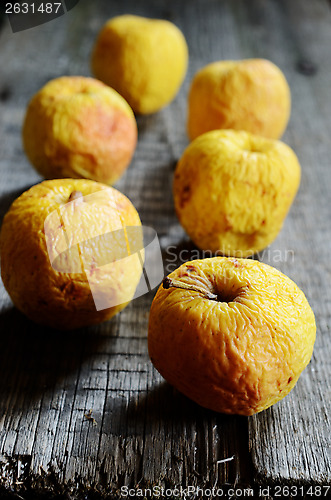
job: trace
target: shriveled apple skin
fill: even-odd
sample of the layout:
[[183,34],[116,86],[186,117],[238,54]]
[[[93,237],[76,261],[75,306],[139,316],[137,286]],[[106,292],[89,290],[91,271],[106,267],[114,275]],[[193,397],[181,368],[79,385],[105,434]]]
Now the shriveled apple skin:
[[187,262],[168,276],[188,284],[198,285],[206,290],[219,295],[219,301],[207,299],[199,292],[175,288],[165,289],[161,285],[152,303],[149,320],[148,341],[149,355],[155,367],[166,380],[184,394],[202,406],[222,413],[251,415],[269,407],[287,395],[297,382],[300,374],[311,358],[316,332],[314,315],[303,293],[294,282],[276,269],[254,260],[217,257]]
[[[118,248],[108,249],[95,237],[129,226],[139,227],[137,235],[139,239],[140,218],[132,203],[122,194],[115,189],[93,181],[80,179],[63,179],[43,182],[32,187],[15,200],[4,218],[0,234],[1,274],[4,285],[16,307],[29,318],[38,323],[60,329],[71,329],[102,322],[110,318],[123,309],[132,298],[142,273],[142,266],[137,254],[130,255],[126,258],[111,263],[112,251],[115,261]],[[47,217],[55,211],[59,214],[68,201],[72,192],[80,193],[86,197],[84,202],[79,200],[58,218],[51,219],[47,232],[54,255],[62,255],[62,267],[70,272],[60,272],[52,266],[46,243],[44,224]],[[97,310],[91,292],[91,284],[101,298],[115,305],[102,310]],[[82,261],[85,250],[87,258],[95,259],[96,266],[83,269]],[[69,259],[65,256],[65,251],[69,244],[74,248],[76,243],[80,244],[79,252],[72,252]],[[119,239],[119,243],[125,246],[124,250],[130,252],[130,246],[127,240],[123,242]],[[96,242],[84,250],[84,241]],[[137,246],[143,247],[142,232]],[[97,192],[97,198],[87,196]],[[63,227],[66,231],[66,240],[63,236]],[[104,259],[107,265],[98,266],[98,262],[105,264]]]
[[188,63],[188,48],[182,32],[171,22],[160,19],[153,19],[132,15],[121,15],[113,18],[106,22],[98,35],[92,52],[91,63],[93,74],[99,79],[114,88],[125,98],[136,113],[143,114],[154,113],[169,103],[176,95],[184,79]]
[[267,139],[241,131],[219,130],[201,135],[187,147],[177,165],[174,178],[173,189],[176,212],[180,222],[194,242],[201,249],[228,256],[246,257],[263,249],[275,239],[282,227],[284,221],[299,187],[301,170],[297,157],[291,148],[282,142]]
[[272,139],[278,139],[283,133],[289,120],[291,105],[290,89],[284,75],[280,69],[270,61],[263,59],[247,59],[239,61],[219,61],[209,64],[198,71],[192,81],[189,94],[188,105],[188,134],[191,140],[208,131],[218,129],[230,129],[243,130]]
[[64,76],[50,81],[33,96],[27,107],[22,130],[24,149],[31,163],[40,174],[47,179],[64,178],[86,178],[111,185],[123,174],[130,162],[135,150],[137,139],[137,126],[133,112],[128,103],[113,89],[93,78],[70,76]]

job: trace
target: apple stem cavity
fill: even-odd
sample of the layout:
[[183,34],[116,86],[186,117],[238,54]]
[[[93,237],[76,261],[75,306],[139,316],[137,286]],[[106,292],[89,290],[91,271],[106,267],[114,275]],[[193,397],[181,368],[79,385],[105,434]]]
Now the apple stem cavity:
[[168,289],[172,287],[182,289],[195,291],[202,294],[205,298],[207,298],[211,300],[218,300],[218,296],[199,286],[185,283],[182,282],[177,280],[174,280],[168,277],[165,277],[162,283],[163,284],[163,288]]
[[72,191],[68,199],[68,203],[69,202],[76,200],[80,200],[82,203],[83,199],[83,195],[82,192],[74,190],[75,191]]

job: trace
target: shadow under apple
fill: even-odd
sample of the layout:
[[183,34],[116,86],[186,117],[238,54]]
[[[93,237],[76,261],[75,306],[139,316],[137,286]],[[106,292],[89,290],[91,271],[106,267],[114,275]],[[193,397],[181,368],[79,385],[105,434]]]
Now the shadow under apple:
[[61,331],[37,325],[25,317],[20,311],[13,307],[9,307],[0,313],[0,365],[1,369],[0,386],[1,399],[6,408],[10,406],[10,411],[21,411],[20,404],[14,405],[9,402],[22,397],[29,403],[40,399],[46,391],[54,389],[63,379],[67,379],[67,383],[72,384],[76,382],[81,365],[97,351],[100,351],[113,334],[115,325],[112,321],[104,323],[102,335],[100,335],[98,326],[71,331]]

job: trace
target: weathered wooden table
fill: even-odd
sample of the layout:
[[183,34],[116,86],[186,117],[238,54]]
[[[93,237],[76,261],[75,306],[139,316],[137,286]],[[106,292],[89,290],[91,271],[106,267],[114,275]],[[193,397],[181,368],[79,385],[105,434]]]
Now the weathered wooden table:
[[[97,491],[101,495],[120,493],[123,485],[138,489],[149,486],[218,488],[235,487],[238,497],[244,497],[244,487],[253,487],[257,498],[314,497],[330,498],[331,465],[330,448],[331,304],[330,285],[331,207],[330,198],[331,176],[331,10],[329,1],[241,0],[154,0],[82,1],[73,10],[56,20],[32,29],[13,34],[7,20],[3,20],[0,33],[0,205],[2,216],[16,196],[40,179],[29,164],[23,152],[20,135],[24,111],[29,97],[50,79],[65,74],[90,75],[89,58],[95,34],[107,18],[126,12],[169,19],[183,30],[190,48],[190,64],[186,79],[175,101],[157,114],[138,118],[139,142],[132,165],[116,186],[130,198],[138,210],[144,224],[156,228],[162,247],[166,273],[182,262],[180,249],[186,250],[185,259],[197,253],[180,226],[174,212],[171,187],[174,166],[186,145],[186,99],[190,80],[197,69],[213,60],[263,57],[272,60],[284,71],[291,87],[293,103],[291,120],[283,139],[296,151],[302,166],[302,180],[300,190],[279,237],[259,258],[286,273],[304,290],[315,312],[318,330],[313,359],[290,395],[267,411],[250,418],[220,415],[200,408],[164,382],[149,362],[146,339],[149,309],[154,292],[137,299],[109,323],[68,334],[37,327],[18,313],[1,287],[0,346],[0,477],[2,496],[9,492],[15,498],[35,498],[46,492],[48,498],[97,498]],[[195,491],[195,497],[208,497],[208,491]],[[260,492],[259,485],[271,488]],[[281,488],[291,485],[289,493]]]

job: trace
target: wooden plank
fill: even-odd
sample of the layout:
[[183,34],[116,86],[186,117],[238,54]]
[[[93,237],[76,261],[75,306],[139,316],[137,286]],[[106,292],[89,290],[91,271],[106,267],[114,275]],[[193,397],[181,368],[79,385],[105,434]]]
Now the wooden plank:
[[[272,59],[284,69],[292,91],[292,116],[284,139],[296,152],[302,165],[302,178],[300,190],[282,232],[268,251],[261,255],[262,260],[278,268],[293,279],[304,291],[315,313],[317,322],[317,338],[312,361],[301,377],[294,391],[284,400],[265,412],[250,419],[250,444],[254,465],[259,478],[275,482],[283,480],[301,480],[310,484],[314,481],[329,484],[331,480],[331,443],[330,434],[331,365],[330,361],[331,341],[329,334],[331,309],[329,288],[330,272],[329,251],[331,247],[331,230],[330,226],[331,210],[329,190],[330,182],[330,141],[328,132],[331,122],[331,102],[328,96],[331,86],[331,59],[329,49],[331,45],[331,14],[330,5],[323,1],[311,2],[299,1],[295,3],[282,1],[269,4],[260,4],[259,17],[263,22],[255,25],[257,17],[247,8],[239,8],[241,32],[245,47],[244,58],[254,54]],[[317,74],[310,76],[298,72],[298,63],[303,60],[317,67]],[[283,261],[277,262],[281,254]]]
[[[134,0],[89,2],[83,0],[70,13],[46,25],[13,35],[6,23],[0,35],[0,94],[5,98],[1,101],[0,140],[0,216],[4,214],[13,199],[40,178],[30,166],[22,151],[20,132],[25,107],[29,97],[49,79],[64,74],[89,75],[89,57],[94,37],[106,18],[125,12],[168,18],[182,28],[189,42],[190,66],[186,80],[175,102],[155,115],[138,118],[139,142],[132,165],[116,186],[132,200],[145,224],[155,228],[160,238],[166,273],[182,262],[181,249],[186,249],[185,257],[197,254],[175,217],[171,190],[174,165],[186,145],[186,98],[190,80],[197,69],[212,60],[263,57],[271,59],[285,71],[292,90],[293,111],[289,127],[284,138],[298,153],[303,169],[300,191],[282,232],[273,245],[260,258],[284,271],[302,287],[315,311],[318,324],[318,336],[313,360],[290,396],[270,410],[250,419],[218,415],[198,407],[166,384],[149,363],[146,337],[149,308],[154,292],[136,300],[111,321],[102,325],[70,334],[48,331],[29,322],[13,308],[7,295],[1,287],[0,343],[0,447],[2,484],[9,486],[21,479],[37,491],[45,489],[55,492],[88,490],[115,491],[123,485],[147,484],[213,486],[253,483],[255,478],[260,482],[304,481],[325,485],[331,480],[329,415],[330,387],[330,296],[328,287],[330,238],[328,193],[330,146],[330,10],[326,0],[312,2],[252,1],[183,0],[179,2]],[[296,62],[304,57],[318,64],[318,72],[311,79],[297,72]],[[85,418],[91,408],[94,422]],[[234,455],[234,461],[221,462]]]
[[[146,482],[208,484],[236,480],[241,460],[233,434],[241,435],[242,420],[211,415],[187,401],[165,384],[149,363],[146,345],[148,310],[152,298],[152,294],[138,300],[111,322],[79,335],[43,337],[43,333],[12,311],[6,298],[4,308],[9,308],[10,322],[14,316],[13,335],[3,342],[7,352],[12,352],[15,345],[21,343],[21,349],[9,358],[3,356],[3,392],[7,399],[17,395],[24,401],[8,407],[0,439],[2,454],[18,457],[22,455],[32,457],[29,466],[31,474],[42,475],[42,470],[56,470],[58,481],[69,483],[77,479],[86,486],[96,483],[105,487]],[[7,177],[1,185],[5,194],[20,181],[22,188],[39,180],[22,154],[19,135],[22,117],[28,97],[50,78],[63,73],[88,74],[87,54],[95,34],[106,18],[124,11],[119,4],[113,9],[103,3],[97,12],[87,4],[74,14],[37,29],[32,40],[27,31],[13,36],[7,30],[2,34],[5,50],[2,54],[3,60],[13,61],[3,84],[11,88],[11,98],[6,104],[4,143],[9,145],[4,164]],[[187,143],[185,131],[186,84],[174,106],[156,115],[138,119],[139,142],[133,165],[118,185],[132,200],[141,215],[143,222],[156,228],[165,247],[169,232],[179,238],[185,236],[174,215],[171,191],[171,182],[174,163]],[[16,52],[19,44],[27,54],[45,45],[44,40],[50,37],[52,41],[50,54],[39,50],[29,70],[34,73],[34,79],[23,83],[28,69],[24,52],[18,60]],[[161,17],[169,11],[168,2],[160,2],[157,7],[150,3],[149,15]],[[144,2],[127,2],[127,11],[143,14],[146,8]],[[97,424],[93,426],[83,417],[91,407]],[[17,193],[16,189],[3,200],[3,213]],[[236,453],[236,465],[216,463]],[[13,180],[11,176],[15,162],[22,167]],[[190,6],[185,3],[181,14],[184,18]],[[45,364],[41,366],[34,364],[37,359],[43,359]],[[8,315],[4,315],[4,328],[9,321]],[[17,159],[13,155],[13,147],[17,152]]]

